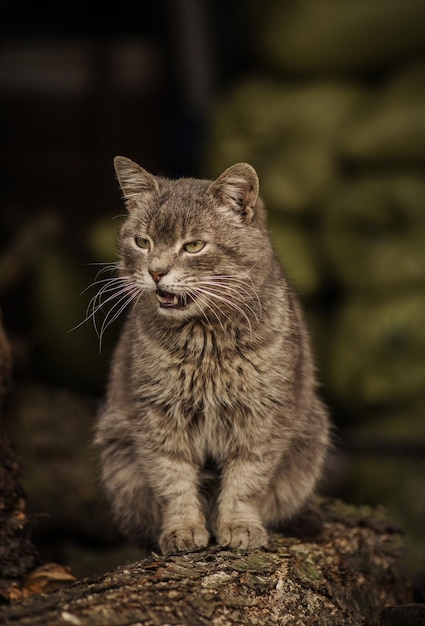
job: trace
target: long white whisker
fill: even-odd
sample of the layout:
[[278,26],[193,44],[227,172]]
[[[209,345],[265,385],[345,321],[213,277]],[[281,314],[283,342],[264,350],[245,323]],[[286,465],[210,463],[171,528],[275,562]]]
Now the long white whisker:
[[[102,295],[108,290],[105,290],[96,295],[92,307],[92,311],[88,318],[92,318],[96,332],[99,337],[102,333],[102,328],[104,328],[105,320],[107,320],[113,310],[118,306],[120,302],[128,296],[135,289],[139,289],[135,286],[130,284],[128,285],[121,285],[114,290],[112,294],[107,297],[106,300],[102,300]],[[111,308],[106,314],[99,334],[96,321],[96,314],[107,304],[117,299],[119,301],[114,303]]]
[[[220,294],[224,296],[223,292],[227,293],[228,297],[232,299],[232,294],[238,294],[241,292],[246,294],[247,296],[252,297],[252,293],[243,287],[237,287],[231,286],[223,282],[223,283],[218,284],[213,281],[206,281],[202,280],[197,283],[201,286],[207,286],[210,290],[218,289],[220,290]],[[245,306],[252,314],[258,323],[259,322],[261,313],[259,315],[253,307],[246,303],[244,303]],[[236,302],[235,305],[237,307]]]
[[[127,292],[122,295],[117,302],[114,303],[114,304],[105,316],[102,325],[100,329],[99,340],[99,351],[101,351],[103,337],[104,333],[109,325],[113,323],[128,306],[132,302],[140,296],[143,290],[140,287],[134,286],[129,288]],[[112,316],[110,315],[114,312]]]
[[202,277],[207,280],[212,280],[215,282],[227,282],[231,281],[235,283],[242,284],[246,287],[251,289],[253,293],[256,293],[255,289],[253,286],[253,281],[249,274],[245,274],[238,275],[226,275],[222,274],[207,276]]
[[107,270],[112,271],[116,269],[114,268],[104,268],[98,272],[95,277],[94,281],[87,286],[79,295],[79,297],[80,297],[90,289],[93,287],[95,287],[100,284],[108,282],[121,281],[126,280],[125,278],[121,277],[111,277],[98,280],[98,276],[103,272]]
[[[189,295],[197,296],[198,297],[193,297],[192,301],[194,305],[198,308],[200,312],[203,316],[208,324],[212,323],[211,322],[205,310],[201,307],[199,302],[197,301],[199,300],[204,303],[208,309],[212,308],[209,305],[207,300],[203,298],[198,294],[190,294],[189,292]],[[213,310],[211,309],[212,312],[215,316],[220,325],[221,324],[220,320]]]
[[110,272],[116,272],[119,266],[117,265],[119,264],[105,264],[104,268],[103,266],[96,274],[95,279],[96,281],[98,277],[99,276],[104,273],[109,271]]
[[95,281],[96,281],[99,275],[108,271],[112,272],[116,272],[120,265],[119,262],[115,262],[111,263],[90,263],[86,265],[93,266],[102,266],[97,272],[95,277]]
[[243,309],[230,299],[226,298],[223,296],[218,294],[213,291],[204,288],[200,288],[200,292],[205,296],[209,296],[214,299],[218,300],[226,304],[241,314],[246,320],[250,329],[252,335],[252,326],[248,316]]
[[[126,301],[129,303],[137,296],[140,294],[141,288],[136,286],[128,286],[127,288],[123,288],[121,291],[114,295],[114,297],[120,297],[112,306],[106,314],[102,326],[106,323],[108,324],[115,320],[118,316],[115,312],[113,316],[108,322],[107,321],[116,307],[117,308],[122,301]],[[109,299],[113,298],[111,296]]]
[[[93,296],[88,305],[87,310],[87,315],[86,320],[91,318],[95,319],[96,313],[103,308],[103,306],[130,289],[130,285],[125,284],[125,281],[115,279],[111,279]],[[112,292],[105,301],[103,298],[104,294]],[[118,281],[118,284],[113,283],[113,281]],[[94,322],[95,327],[96,329],[96,325]]]
[[[195,304],[199,300],[204,303],[204,304],[208,309],[213,314],[224,333],[225,329],[220,317],[215,310],[213,305],[216,303],[211,302],[201,290],[197,290],[193,294],[197,296],[194,300]],[[228,319],[229,319],[227,315],[216,305],[217,310]],[[207,320],[208,324],[210,321],[205,313],[198,304],[198,308],[203,312],[204,316]]]
[[[86,317],[81,322],[67,332],[71,332],[84,324],[92,317],[97,336],[98,333],[95,321],[95,315],[108,301],[114,298],[117,294],[110,296],[105,302],[101,299],[103,294],[107,291],[117,290],[123,286],[121,284],[113,286],[110,286],[110,282],[123,280],[118,278],[113,278],[109,279],[105,279],[107,282],[90,300],[87,306],[86,313]],[[88,286],[82,293],[82,294],[90,288],[104,281],[97,281]]]
[[[102,279],[98,279],[99,275],[105,271],[117,270],[117,264],[106,264],[96,275],[95,280],[81,293],[85,293],[88,289],[96,287],[99,288],[95,295],[91,298],[88,304],[84,320],[70,330],[74,330],[91,319],[96,333],[99,339],[99,350],[101,351],[103,336],[108,326],[114,322],[120,315],[132,302],[136,302],[144,290],[132,281],[129,276],[114,276]],[[104,318],[100,327],[98,327],[97,318],[97,314],[105,308],[110,302],[112,305],[104,315]]]
[[261,318],[262,312],[262,307],[260,299],[257,292],[253,286],[251,277],[246,273],[246,277],[251,285],[249,285],[245,279],[241,278],[237,275],[226,275],[208,276],[204,277],[204,280],[211,281],[215,284],[226,285],[230,282],[233,282],[235,287],[240,285],[239,289],[244,292],[248,296],[253,299],[255,299],[258,306],[259,314],[259,318]]
[[91,302],[97,298],[100,295],[107,291],[111,291],[119,286],[126,280],[120,277],[116,277],[114,278],[109,278],[96,281],[90,284],[80,295],[84,294],[86,292],[90,289],[99,285],[103,285],[96,294],[96,295],[92,297],[88,306],[89,307]]

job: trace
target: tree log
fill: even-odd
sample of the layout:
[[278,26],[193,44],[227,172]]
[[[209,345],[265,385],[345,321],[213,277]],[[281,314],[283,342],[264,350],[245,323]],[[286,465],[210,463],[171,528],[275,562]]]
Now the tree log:
[[267,547],[248,551],[228,550],[215,546],[190,553],[183,553],[166,558],[155,555],[92,579],[83,579],[69,586],[47,593],[35,595],[0,609],[0,623],[37,626],[80,625],[84,626],[149,625],[223,626],[257,624],[364,626],[377,624],[381,610],[387,606],[411,601],[411,587],[403,563],[404,549],[400,531],[390,523],[381,509],[357,508],[335,501],[324,501],[320,504],[324,517],[323,531],[319,538],[307,541],[274,533]]
[[13,596],[13,591],[21,586],[22,580],[35,565],[37,558],[37,553],[30,537],[30,526],[26,511],[26,504],[25,495],[19,482],[20,474],[20,468],[16,457],[10,446],[3,429],[2,410],[11,375],[11,350],[2,323],[0,313],[0,602]]

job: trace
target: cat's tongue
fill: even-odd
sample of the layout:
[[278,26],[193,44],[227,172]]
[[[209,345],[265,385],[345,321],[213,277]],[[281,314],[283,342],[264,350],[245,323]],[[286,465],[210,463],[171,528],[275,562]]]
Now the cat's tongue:
[[158,289],[156,292],[156,295],[161,307],[170,308],[184,308],[187,304],[186,300],[182,297],[175,294]]

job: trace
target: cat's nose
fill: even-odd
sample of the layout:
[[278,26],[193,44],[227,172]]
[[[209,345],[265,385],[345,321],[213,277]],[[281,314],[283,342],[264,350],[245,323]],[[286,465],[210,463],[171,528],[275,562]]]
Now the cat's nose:
[[153,279],[155,283],[159,283],[163,275],[164,276],[167,272],[168,271],[164,269],[162,270],[150,270],[151,269],[148,270]]

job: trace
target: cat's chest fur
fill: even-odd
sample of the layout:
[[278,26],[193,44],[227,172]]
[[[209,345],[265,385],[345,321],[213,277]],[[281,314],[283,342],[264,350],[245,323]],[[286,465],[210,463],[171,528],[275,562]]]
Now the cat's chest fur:
[[188,449],[202,461],[211,456],[218,461],[230,452],[239,453],[244,446],[251,447],[253,438],[271,436],[270,414],[275,407],[284,401],[284,368],[274,370],[273,365],[282,349],[279,341],[274,341],[272,345],[259,347],[255,340],[248,341],[249,332],[243,333],[233,327],[213,328],[201,323],[187,324],[167,342],[144,331],[134,343],[136,353],[143,346],[143,361],[134,356],[133,367],[135,397],[142,397],[145,408],[147,402],[152,410],[142,413],[149,416],[144,426],[157,438],[169,442],[177,449],[181,447]]

